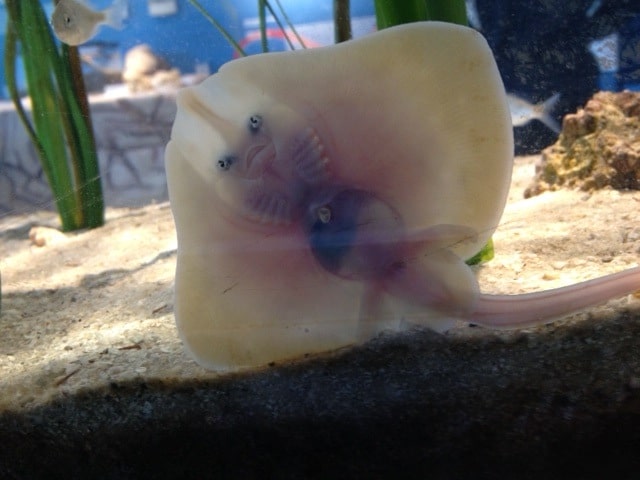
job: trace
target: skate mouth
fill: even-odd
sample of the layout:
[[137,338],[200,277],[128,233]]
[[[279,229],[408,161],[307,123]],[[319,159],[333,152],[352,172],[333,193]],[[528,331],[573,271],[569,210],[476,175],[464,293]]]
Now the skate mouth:
[[255,178],[261,176],[273,161],[275,159],[276,153],[275,149],[272,143],[264,145],[256,145],[249,148],[245,156],[245,161],[246,175],[250,178]]

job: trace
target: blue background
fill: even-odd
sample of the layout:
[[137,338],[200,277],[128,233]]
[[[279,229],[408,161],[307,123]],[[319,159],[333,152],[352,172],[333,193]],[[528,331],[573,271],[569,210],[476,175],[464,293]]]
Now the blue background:
[[[233,49],[218,31],[186,0],[177,0],[178,9],[176,14],[163,17],[149,16],[147,0],[128,0],[129,16],[122,31],[103,26],[95,37],[84,45],[95,45],[118,50],[122,55],[130,48],[143,42],[151,46],[152,50],[167,60],[172,67],[178,67],[182,73],[194,72],[196,63],[207,63],[211,72],[215,72],[219,66],[232,58]],[[245,34],[242,21],[257,16],[257,0],[200,0],[201,5],[239,41]],[[293,24],[307,23],[332,20],[332,2],[327,0],[279,0]],[[351,0],[352,17],[374,15],[373,0]],[[3,5],[0,5],[0,48],[3,53],[4,49],[7,16]],[[96,9],[106,9],[112,4],[112,0],[90,0],[89,5]],[[53,9],[53,0],[42,0],[42,4],[49,18]],[[4,84],[4,62],[0,62],[0,83]],[[25,84],[22,78],[19,84]],[[0,88],[1,95],[5,88]]]

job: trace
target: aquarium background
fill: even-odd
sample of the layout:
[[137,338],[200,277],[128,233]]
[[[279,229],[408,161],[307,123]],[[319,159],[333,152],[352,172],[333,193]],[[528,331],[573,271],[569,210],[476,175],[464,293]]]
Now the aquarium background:
[[[103,27],[98,34],[79,48],[101,64],[113,67],[122,67],[122,60],[125,52],[136,45],[143,43],[148,44],[154,52],[166,59],[170,65],[187,74],[205,68],[214,73],[219,66],[235,57],[233,48],[215,28],[186,0],[137,0],[128,2],[128,17],[122,30]],[[261,51],[259,38],[255,35],[258,30],[257,1],[253,0],[202,1],[202,3],[209,13],[229,31],[248,53],[257,53]],[[325,45],[333,42],[332,2],[319,2],[311,0],[282,0],[281,4],[301,35],[313,46]],[[350,3],[356,36],[375,30],[374,8],[371,0],[357,0]],[[269,48],[274,51],[283,50],[288,48],[273,18],[269,16],[267,20],[270,35]],[[0,47],[3,51],[6,26],[6,13],[3,6],[0,10]],[[113,0],[92,0],[89,4],[98,9],[108,8]],[[42,0],[42,4],[49,17],[53,9],[53,0]],[[4,85],[4,65],[0,65],[0,80]],[[3,98],[8,98],[6,88],[2,88]]]
[[[467,0],[471,23],[486,36],[494,51],[509,90],[534,96],[540,92],[548,93],[551,87],[566,87],[563,83],[581,83],[611,90],[640,89],[640,22],[639,7],[630,1],[619,0],[547,1],[535,2]],[[129,16],[123,29],[102,28],[97,35],[82,47],[100,60],[113,62],[116,67],[126,51],[137,44],[145,43],[181,72],[188,73],[206,65],[212,73],[223,63],[234,57],[233,48],[186,0],[142,0],[128,2]],[[223,0],[203,3],[210,13],[252,54],[260,51],[259,41],[252,40],[257,30],[257,2],[253,0]],[[332,19],[332,1],[282,0],[282,4],[295,26],[313,47],[333,42]],[[373,0],[353,0],[351,6],[355,36],[372,31],[375,26]],[[607,44],[600,49],[611,61],[602,67],[602,77],[597,79],[598,66],[589,47],[590,42],[605,39]],[[270,50],[283,50],[288,48],[271,17],[268,26],[271,31]],[[7,18],[4,3],[0,1],[0,48],[3,52]],[[92,0],[89,4],[99,9],[110,7],[113,0]],[[42,0],[42,4],[49,16],[53,9],[53,0]],[[4,86],[4,65],[0,65],[0,81]],[[6,99],[6,90],[3,86],[0,92]]]
[[[0,61],[0,263],[2,290],[0,324],[0,437],[5,447],[0,454],[0,474],[15,465],[31,473],[49,460],[61,469],[11,478],[73,478],[145,476],[158,470],[158,478],[180,478],[192,462],[203,458],[205,477],[236,458],[240,479],[254,465],[275,469],[270,457],[254,454],[264,448],[303,478],[311,471],[307,459],[318,473],[340,464],[335,478],[362,465],[384,463],[382,471],[390,478],[428,457],[438,459],[422,478],[554,478],[539,466],[546,461],[569,478],[578,470],[584,478],[633,478],[640,467],[637,458],[640,379],[637,314],[625,303],[603,323],[597,308],[574,319],[503,337],[465,326],[469,334],[450,344],[429,331],[397,338],[389,336],[338,361],[290,370],[269,369],[265,375],[221,385],[213,374],[205,374],[184,353],[173,322],[173,297],[176,249],[175,231],[167,199],[163,156],[175,114],[175,87],[165,86],[133,93],[120,81],[107,81],[95,67],[84,65],[107,208],[105,227],[71,234],[61,234],[53,200],[35,150],[8,99]],[[558,93],[562,96],[551,114],[558,120],[582,107],[596,90],[640,90],[640,7],[637,0],[468,0],[470,24],[485,35],[494,52],[508,92],[533,105]],[[619,271],[638,261],[640,230],[637,192],[556,192],[532,200],[528,215],[507,217],[496,238],[496,259],[486,268],[483,286],[507,285],[509,291],[536,290]],[[129,0],[129,17],[122,31],[105,27],[79,50],[101,68],[122,71],[126,51],[143,43],[179,71],[184,83],[196,81],[238,56],[226,39],[185,0]],[[260,53],[256,0],[201,0],[206,9],[227,28],[249,54]],[[280,0],[309,47],[333,44],[332,2],[328,0]],[[517,155],[535,154],[556,141],[558,135],[534,118],[524,126],[514,128]],[[351,0],[354,36],[375,30],[373,0]],[[269,48],[273,51],[289,49],[274,21],[268,18]],[[4,52],[6,13],[0,0],[0,50]],[[89,0],[97,8],[107,8],[112,0]],[[634,474],[618,473],[632,462]],[[53,410],[38,407],[56,398]],[[41,1],[50,16],[53,1]],[[598,273],[579,270],[594,265]],[[24,75],[18,82],[26,94]]]
[[[170,69],[181,77],[185,85],[214,72],[224,63],[238,57],[237,53],[219,31],[210,23],[186,0],[128,2],[128,16],[121,30],[103,26],[94,37],[79,47],[85,83],[88,90],[106,204],[113,206],[134,206],[167,199],[163,157],[175,111],[175,77],[172,86],[143,88],[144,92],[131,92],[132,84],[124,85],[120,77],[126,73],[125,54],[137,45],[146,45],[164,62],[163,69]],[[42,171],[37,153],[20,122],[8,97],[3,63],[0,72],[0,93],[6,101],[0,101],[1,142],[0,147],[0,213],[22,212],[40,208],[53,208],[50,188]],[[203,2],[208,11],[249,54],[261,52],[257,4],[254,0]],[[331,2],[320,2],[284,0],[280,3],[308,47],[327,45],[333,42],[333,15]],[[376,30],[372,1],[355,1],[351,5],[353,34],[359,36]],[[289,48],[282,32],[272,16],[267,15],[267,30],[269,51],[281,51]],[[20,56],[17,62],[18,88],[26,95],[26,81]],[[4,51],[6,13],[3,6],[1,44]],[[90,4],[98,9],[109,8],[111,1],[97,1]],[[54,7],[52,1],[43,1],[43,5],[49,18]]]
[[[637,4],[629,0],[548,0],[536,2],[513,1],[467,0],[470,22],[485,35],[495,54],[508,91],[533,103],[540,102],[559,92],[561,96],[554,114],[557,119],[581,106],[594,91],[601,89],[614,91],[640,88],[640,17]],[[237,56],[231,46],[211,24],[185,0],[142,0],[128,2],[129,16],[123,29],[101,28],[98,35],[81,47],[81,51],[98,65],[110,68],[121,68],[125,52],[137,44],[145,43],[182,73],[215,72],[220,65]],[[261,52],[258,36],[257,0],[223,0],[203,3],[208,10],[238,41],[249,54]],[[309,46],[325,45],[333,42],[332,1],[282,0],[282,5]],[[516,129],[517,153],[535,153],[554,141],[554,133],[537,122],[531,122],[527,127]],[[375,29],[373,0],[353,0],[351,4],[354,36],[359,36]],[[274,21],[270,17],[268,25],[270,51],[284,50],[288,47]],[[0,1],[0,49],[4,51],[6,13]],[[4,65],[0,63],[0,98],[8,99],[4,76]],[[88,3],[97,8],[109,8],[112,0],[94,0]],[[42,4],[49,15],[53,8],[53,0],[43,0]],[[19,67],[19,84],[24,90],[26,82]],[[95,74],[94,69],[85,65],[86,75]]]
[[[493,50],[507,90],[534,103],[540,102],[559,92],[561,97],[554,111],[555,118],[560,121],[564,114],[576,111],[596,90],[604,90],[640,89],[640,8],[636,2],[624,0],[602,1],[598,0],[538,1],[534,2],[477,0],[476,4],[482,24],[482,31]],[[535,153],[554,142],[558,136],[538,122],[532,122],[524,128],[516,130],[516,154]],[[601,41],[597,60],[592,51],[594,41]]]

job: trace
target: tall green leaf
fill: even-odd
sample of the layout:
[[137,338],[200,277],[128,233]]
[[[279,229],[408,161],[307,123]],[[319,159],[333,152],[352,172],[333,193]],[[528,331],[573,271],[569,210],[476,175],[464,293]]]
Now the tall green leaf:
[[375,7],[378,29],[387,28],[391,26],[407,23],[426,20],[441,21],[466,25],[468,24],[465,2],[464,0],[375,0]]
[[[60,216],[63,230],[98,227],[104,223],[104,208],[97,155],[87,107],[83,108],[78,99],[78,84],[74,82],[68,53],[61,55],[40,2],[36,0],[5,0],[8,15],[7,36],[7,46],[5,50],[5,63],[9,91],[18,113],[39,154],[43,170],[52,189],[54,200]],[[18,44],[21,48],[31,106],[31,120],[27,114],[18,93],[16,82],[16,64]],[[77,71],[77,81],[82,82],[82,78]],[[82,90],[81,95],[86,100],[86,94]]]

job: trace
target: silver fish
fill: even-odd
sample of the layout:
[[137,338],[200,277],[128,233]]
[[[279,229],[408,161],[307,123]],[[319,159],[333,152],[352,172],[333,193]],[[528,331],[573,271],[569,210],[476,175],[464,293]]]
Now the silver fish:
[[63,42],[72,46],[76,46],[85,43],[96,34],[100,25],[107,25],[113,28],[119,29],[123,27],[123,22],[128,13],[126,0],[115,0],[111,7],[104,10],[95,10],[82,1],[72,0],[61,0],[54,9],[51,18],[51,22],[55,35]]
[[603,2],[603,0],[594,0],[586,11],[585,14],[586,18],[591,18],[599,11],[602,6]]
[[556,93],[546,100],[540,103],[534,105],[523,99],[513,94],[507,94],[507,98],[511,115],[512,123],[514,127],[523,126],[533,120],[537,120],[541,122],[556,133],[560,133],[561,128],[557,121],[552,117],[550,113],[555,107],[560,97],[560,93]]
[[483,29],[479,13],[477,7],[476,0],[465,0],[465,3],[468,20],[470,26],[479,31]]

